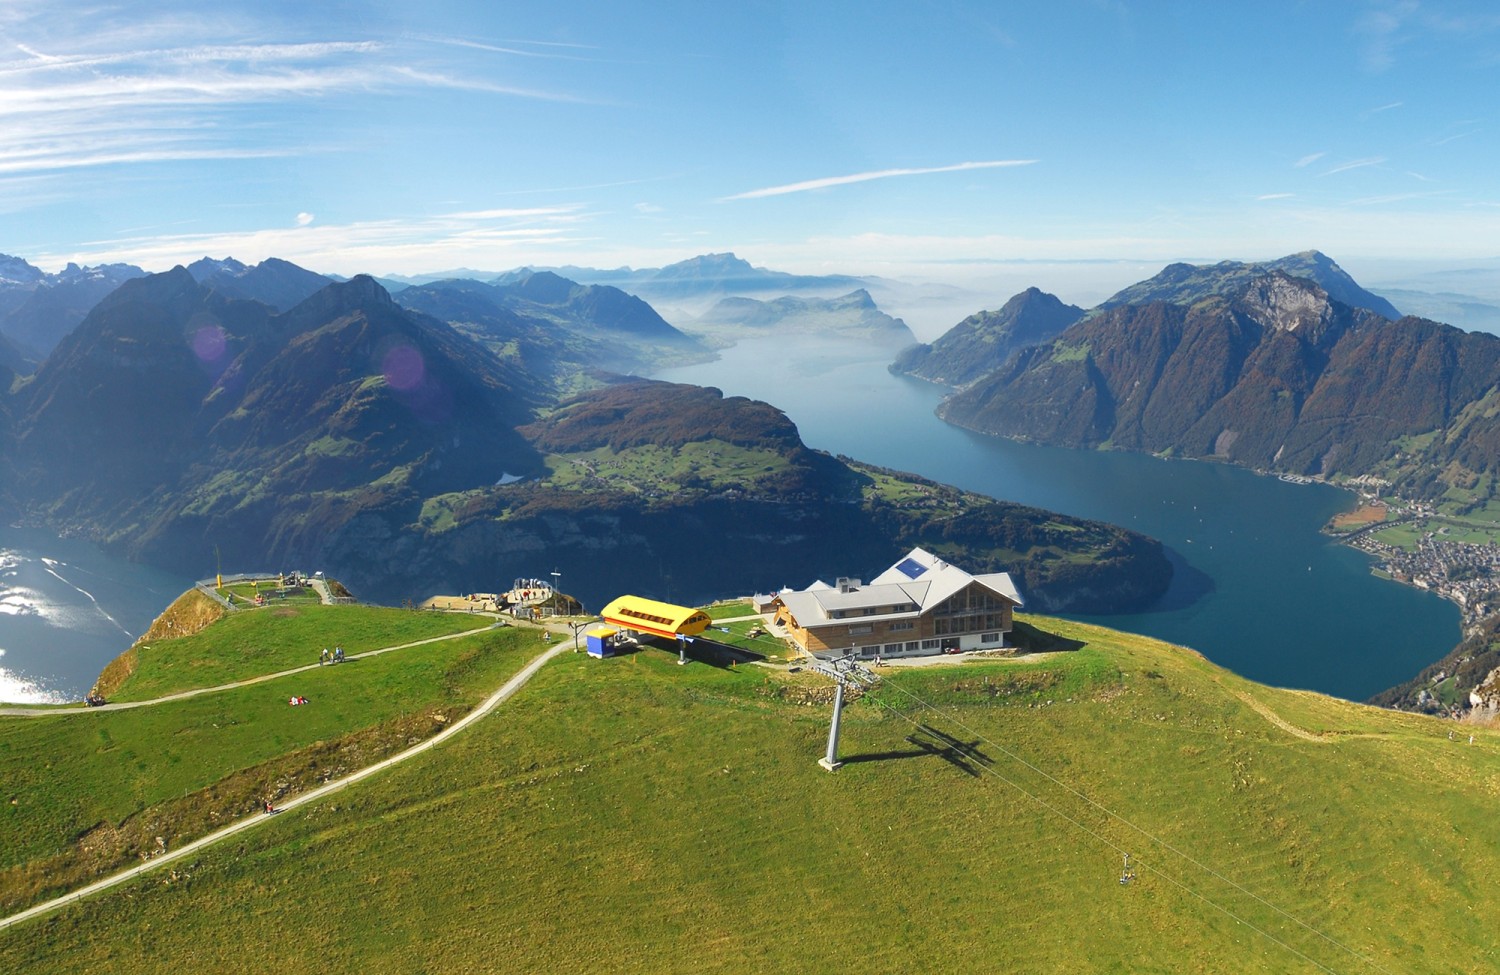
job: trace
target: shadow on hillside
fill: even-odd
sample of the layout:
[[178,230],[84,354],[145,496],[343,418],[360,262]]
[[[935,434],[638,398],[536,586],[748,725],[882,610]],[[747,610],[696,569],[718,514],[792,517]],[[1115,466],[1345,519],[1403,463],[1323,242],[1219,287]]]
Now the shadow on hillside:
[[[686,655],[689,661],[708,664],[723,669],[743,664],[764,661],[766,656],[743,648],[721,643],[699,635],[686,644]],[[680,651],[676,641],[654,637],[636,647],[625,645],[618,648],[615,652],[620,655],[648,648],[667,652],[675,655]]]
[[1168,589],[1157,602],[1146,608],[1143,612],[1170,612],[1180,610],[1192,605],[1201,598],[1215,591],[1216,585],[1212,577],[1190,564],[1184,555],[1170,547],[1164,546],[1164,553],[1172,567],[1173,573]]
[[978,778],[984,769],[992,765],[994,761],[979,750],[977,740],[967,743],[925,724],[912,734],[905,737],[905,741],[916,747],[911,750],[879,752],[851,756],[841,759],[844,764],[888,761],[915,758],[939,758],[972,777]]
[[690,659],[723,668],[747,663],[764,661],[766,656],[740,647],[736,647],[699,636],[688,644],[687,654]]
[[1047,631],[1025,622],[1014,621],[1010,639],[1016,647],[1025,652],[1036,653],[1078,650],[1087,645],[1084,641],[1064,637]]

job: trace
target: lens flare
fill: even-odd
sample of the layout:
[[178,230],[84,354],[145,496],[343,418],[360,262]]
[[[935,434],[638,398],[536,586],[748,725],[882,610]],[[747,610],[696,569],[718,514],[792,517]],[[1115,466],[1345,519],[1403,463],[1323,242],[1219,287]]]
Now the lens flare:
[[421,384],[425,376],[425,364],[419,351],[410,345],[398,345],[387,351],[382,359],[382,371],[387,382],[392,388],[404,391],[413,390]]

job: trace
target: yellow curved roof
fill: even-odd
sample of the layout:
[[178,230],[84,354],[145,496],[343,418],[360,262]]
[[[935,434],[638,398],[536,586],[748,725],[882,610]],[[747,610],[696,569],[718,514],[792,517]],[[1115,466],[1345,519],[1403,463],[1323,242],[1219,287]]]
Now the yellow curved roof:
[[699,610],[631,595],[626,595],[617,598],[605,607],[600,616],[608,623],[626,629],[669,637],[699,635],[710,625],[711,617]]

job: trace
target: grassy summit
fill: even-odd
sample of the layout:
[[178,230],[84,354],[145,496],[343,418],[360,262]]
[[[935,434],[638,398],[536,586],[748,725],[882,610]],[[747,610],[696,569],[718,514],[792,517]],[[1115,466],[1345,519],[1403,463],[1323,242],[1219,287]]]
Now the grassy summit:
[[[322,642],[341,639],[350,654],[474,629],[475,618],[356,606],[238,612],[187,638],[153,640],[139,649],[139,667],[112,696],[113,701],[135,701],[310,664],[312,669],[260,683],[132,709],[49,714],[44,717],[0,717],[0,913],[6,914],[182,844],[257,809],[266,799],[289,795],[372,763],[435,733],[462,715],[529,659],[534,631],[487,630],[326,667],[315,666]],[[289,707],[292,696],[307,698],[306,706]]]
[[[1406,972],[1490,972],[1500,850],[1492,809],[1500,781],[1500,739],[1448,740],[1447,723],[1249,683],[1178,647],[1077,624],[1030,619],[1083,649],[1030,659],[897,671],[847,710],[839,773],[818,769],[829,718],[817,678],[756,668],[675,667],[673,655],[651,650],[602,662],[565,653],[497,713],[438,748],[325,801],[292,812],[182,864],[0,935],[0,967],[7,971],[443,971]],[[1136,882],[1119,884],[1123,850],[1136,859]]]

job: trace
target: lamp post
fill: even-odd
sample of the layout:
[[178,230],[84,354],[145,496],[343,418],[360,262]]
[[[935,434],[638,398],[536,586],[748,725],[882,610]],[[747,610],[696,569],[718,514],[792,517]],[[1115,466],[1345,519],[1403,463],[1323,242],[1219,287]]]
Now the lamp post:
[[597,622],[602,622],[602,617],[595,617],[582,622],[570,622],[567,624],[572,630],[575,641],[574,653],[578,652],[579,648],[579,635],[583,629]]
[[559,587],[560,571],[555,568],[551,573],[553,580],[553,596],[554,616],[559,615],[558,609],[560,605],[559,598]]

